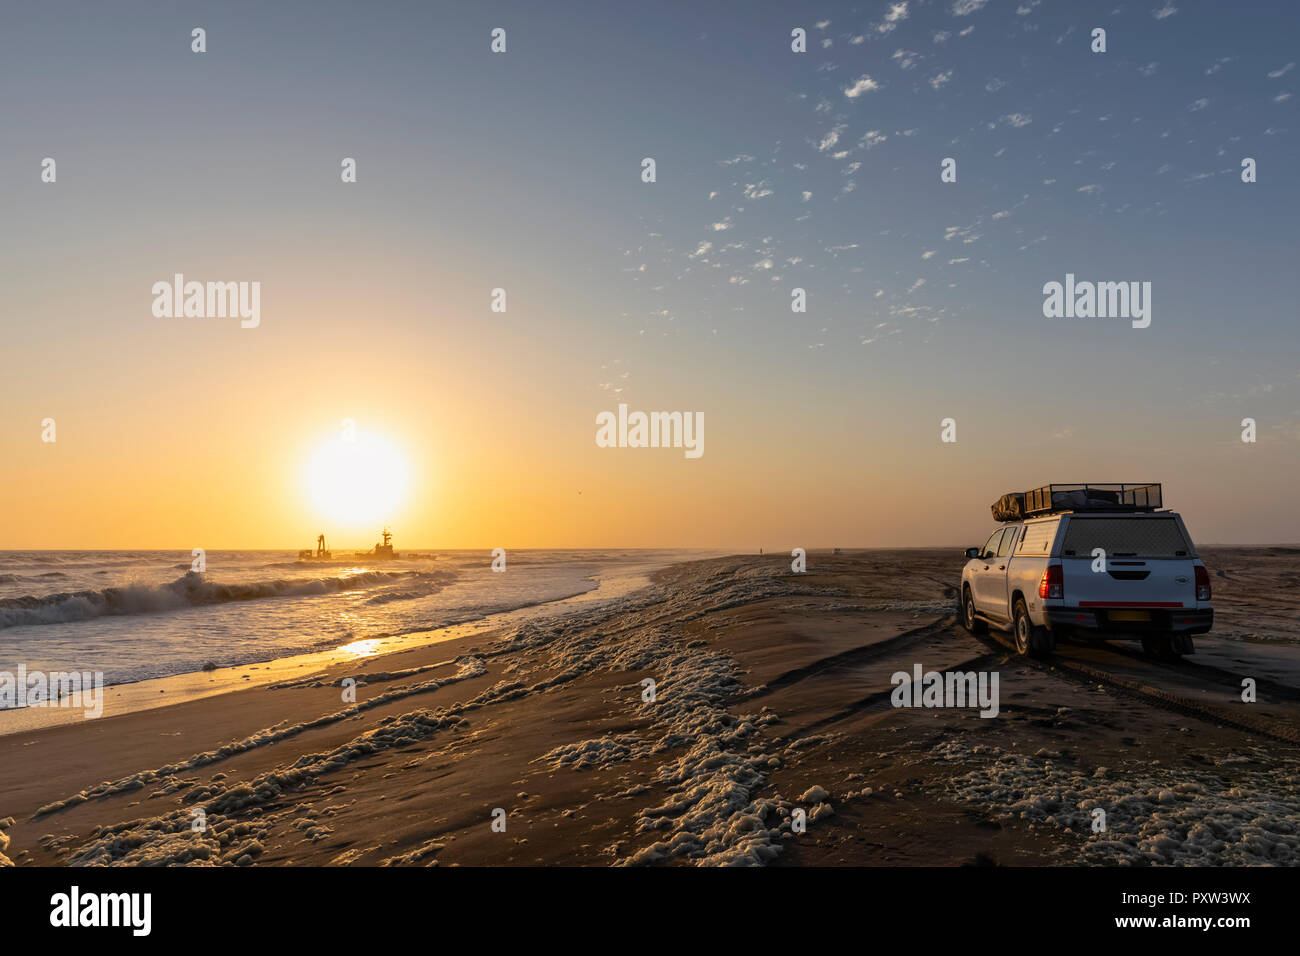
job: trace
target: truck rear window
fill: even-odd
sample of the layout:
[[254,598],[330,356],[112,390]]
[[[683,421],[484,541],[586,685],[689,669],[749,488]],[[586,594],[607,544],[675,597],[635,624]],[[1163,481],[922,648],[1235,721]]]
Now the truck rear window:
[[1062,545],[1062,555],[1091,557],[1094,549],[1102,548],[1108,557],[1135,557],[1164,558],[1185,557],[1193,552],[1174,517],[1085,517],[1075,516],[1069,522]]
[[1048,555],[1057,532],[1059,518],[1045,521],[1030,522],[1025,525],[1019,552],[1021,554]]

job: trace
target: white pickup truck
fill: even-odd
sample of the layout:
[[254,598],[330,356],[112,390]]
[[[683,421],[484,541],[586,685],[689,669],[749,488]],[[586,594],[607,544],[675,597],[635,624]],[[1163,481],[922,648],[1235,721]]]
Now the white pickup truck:
[[1051,653],[1060,634],[1141,640],[1145,651],[1153,656],[1174,656],[1193,652],[1191,635],[1209,632],[1213,622],[1210,580],[1179,515],[1166,511],[1122,513],[1077,513],[1068,511],[1008,522],[994,531],[982,548],[967,549],[960,590],[963,624],[973,633],[982,633],[989,625],[1014,632],[1017,650],[1023,655]]

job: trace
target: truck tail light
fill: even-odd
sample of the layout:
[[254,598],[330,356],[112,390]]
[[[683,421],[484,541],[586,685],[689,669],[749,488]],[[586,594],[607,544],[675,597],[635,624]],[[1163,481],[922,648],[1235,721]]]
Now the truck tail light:
[[1039,586],[1039,597],[1045,599],[1063,599],[1063,567],[1059,565],[1049,565],[1042,575]]
[[1196,600],[1199,602],[1207,602],[1211,600],[1211,587],[1209,575],[1207,570],[1204,566],[1198,565],[1194,567],[1195,575],[1195,586]]

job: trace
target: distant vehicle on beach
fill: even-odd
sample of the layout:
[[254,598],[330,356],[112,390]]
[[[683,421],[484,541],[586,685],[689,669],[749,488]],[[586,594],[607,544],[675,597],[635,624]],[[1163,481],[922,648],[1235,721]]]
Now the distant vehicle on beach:
[[1210,580],[1179,514],[1161,509],[1160,484],[1109,484],[1105,485],[1053,485],[1005,496],[992,506],[994,519],[1003,522],[980,548],[966,549],[960,589],[963,623],[971,633],[982,633],[990,626],[1014,633],[1017,651],[1024,656],[1050,654],[1059,634],[1141,640],[1145,652],[1155,657],[1194,653],[1191,636],[1208,632],[1213,624]]

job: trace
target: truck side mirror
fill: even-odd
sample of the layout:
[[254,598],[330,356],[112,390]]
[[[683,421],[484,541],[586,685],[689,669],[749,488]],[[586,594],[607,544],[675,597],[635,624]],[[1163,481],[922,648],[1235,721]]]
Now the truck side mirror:
[[980,548],[975,547],[965,549],[965,557],[968,559],[974,559],[980,557]]

